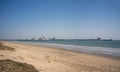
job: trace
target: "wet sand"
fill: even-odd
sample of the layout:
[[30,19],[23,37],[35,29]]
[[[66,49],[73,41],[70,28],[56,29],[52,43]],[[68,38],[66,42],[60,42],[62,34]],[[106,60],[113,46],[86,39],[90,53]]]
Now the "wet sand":
[[120,72],[120,59],[118,59],[110,57],[95,55],[91,54],[87,54],[78,52],[56,48],[40,46],[27,44],[19,43],[8,42],[2,41],[2,43],[6,46],[7,46],[11,47],[15,49],[15,51],[4,50],[0,50],[0,60],[10,59],[11,60],[24,63],[30,64],[34,66],[38,71],[39,69],[39,72]]

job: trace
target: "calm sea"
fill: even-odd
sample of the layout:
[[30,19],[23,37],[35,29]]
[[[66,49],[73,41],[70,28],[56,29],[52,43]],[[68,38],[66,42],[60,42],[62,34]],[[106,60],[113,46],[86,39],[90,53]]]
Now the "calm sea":
[[52,46],[60,48],[62,48],[66,49],[79,51],[84,52],[90,53],[103,54],[113,56],[120,57],[120,41],[115,40],[111,41],[99,41],[95,40],[97,41],[88,40],[84,41],[78,40],[49,40],[45,41],[17,41],[20,42],[32,44],[42,45],[51,46]]

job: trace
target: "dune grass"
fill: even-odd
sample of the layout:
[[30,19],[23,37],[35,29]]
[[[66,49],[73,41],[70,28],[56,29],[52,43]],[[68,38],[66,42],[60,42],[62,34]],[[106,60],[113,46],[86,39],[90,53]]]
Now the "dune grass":
[[35,69],[32,65],[26,63],[22,63],[14,61],[8,59],[6,60],[0,60],[0,72],[39,72],[39,71]]
[[11,47],[7,46],[5,46],[1,43],[3,42],[0,42],[0,50],[4,50],[15,51],[15,49]]

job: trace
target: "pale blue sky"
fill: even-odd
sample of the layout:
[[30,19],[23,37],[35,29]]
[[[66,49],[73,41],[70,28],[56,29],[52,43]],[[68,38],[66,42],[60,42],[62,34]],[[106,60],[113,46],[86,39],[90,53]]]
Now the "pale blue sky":
[[43,35],[47,37],[51,37],[55,36],[57,38],[70,38],[74,39],[79,38],[95,38],[98,36],[105,38],[120,39],[120,0],[0,0],[0,39],[19,39],[36,37],[37,38]]

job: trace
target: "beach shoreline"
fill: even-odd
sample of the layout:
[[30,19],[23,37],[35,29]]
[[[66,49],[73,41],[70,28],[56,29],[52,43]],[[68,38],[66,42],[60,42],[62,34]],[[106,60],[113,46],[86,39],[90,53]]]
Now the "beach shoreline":
[[[55,46],[54,44],[51,45],[51,44],[48,45],[43,43],[43,44],[33,44],[33,43],[27,43],[27,42],[12,41],[13,43],[20,43],[20,44],[32,45],[32,46],[44,47],[44,48],[60,49],[60,50],[66,50],[66,51],[70,51],[70,52],[82,53],[82,54],[95,55],[95,56],[102,56],[102,57],[107,57],[107,58],[114,58],[114,59],[118,59],[119,60],[120,59],[120,56],[108,55],[108,54],[102,54],[102,53],[94,53],[94,52],[84,52],[84,51],[80,51],[81,50],[67,49],[67,48],[64,48],[60,46]],[[89,47],[89,46],[79,46],[85,48],[85,47]],[[11,41],[10,41],[11,42]],[[62,44],[61,45],[62,45]],[[91,48],[92,48],[92,47]]]
[[1,41],[4,45],[9,46],[15,48],[15,52],[7,51],[0,51],[0,59],[9,59],[17,61],[26,63],[31,64],[37,68],[40,72],[71,72],[119,72],[120,70],[120,59],[118,58],[111,57],[103,55],[91,54],[87,53],[83,53],[76,51],[64,49],[52,47],[46,46],[34,45],[22,43],[9,42],[5,41]]

